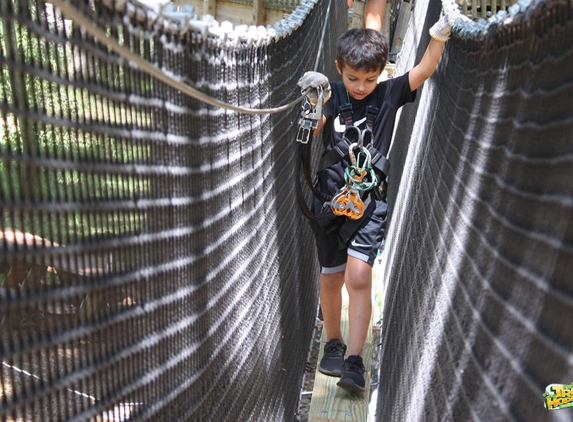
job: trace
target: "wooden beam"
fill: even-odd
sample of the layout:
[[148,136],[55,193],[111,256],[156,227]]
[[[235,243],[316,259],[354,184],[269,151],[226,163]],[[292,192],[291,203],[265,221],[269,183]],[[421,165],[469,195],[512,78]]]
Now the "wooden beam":
[[364,20],[365,2],[354,0],[352,8],[352,19],[351,23],[350,28],[364,28]]
[[264,25],[266,17],[265,16],[266,9],[265,6],[265,0],[253,0],[253,21],[255,25]]
[[216,16],[217,10],[217,1],[215,0],[204,0],[203,9],[203,14],[208,14],[212,16],[216,19],[218,17]]

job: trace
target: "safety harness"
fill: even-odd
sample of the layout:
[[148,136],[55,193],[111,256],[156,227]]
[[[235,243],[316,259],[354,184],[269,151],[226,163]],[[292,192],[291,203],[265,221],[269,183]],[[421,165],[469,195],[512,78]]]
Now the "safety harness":
[[[375,119],[379,111],[377,107],[370,105],[366,106],[366,128],[362,131],[354,125],[352,106],[350,102],[339,107],[340,119],[342,124],[345,124],[345,130],[342,141],[341,141],[323,157],[320,169],[325,169],[341,161],[345,156],[349,154],[349,148],[352,143],[358,143],[361,148],[366,148],[370,154],[371,159],[370,164],[387,176],[390,165],[386,157],[377,150],[373,145],[373,127]],[[353,131],[355,134],[356,139],[352,139]],[[366,140],[367,135],[369,139]]]
[[[338,163],[348,156],[352,164],[345,169],[345,179],[346,185],[341,188],[333,198],[317,189],[312,177],[310,168],[311,158],[311,146],[309,142],[312,135],[311,130],[317,127],[317,123],[322,115],[322,98],[319,90],[319,103],[314,107],[309,103],[303,104],[303,111],[301,115],[297,137],[299,144],[299,161],[307,184],[315,196],[324,206],[330,205],[333,215],[344,216],[358,223],[365,216],[371,215],[376,205],[370,201],[370,192],[378,199],[385,199],[386,182],[385,178],[389,168],[389,161],[373,146],[373,127],[379,108],[370,105],[366,106],[366,122],[365,129],[361,130],[354,124],[352,107],[351,103],[344,104],[339,107],[340,122],[345,125],[345,130],[342,136],[342,140],[324,155],[319,165],[319,171],[324,170]],[[297,198],[301,209],[306,217],[313,220],[320,220],[317,216],[309,210],[304,200],[300,186],[300,181],[297,177]],[[356,223],[349,221],[340,229],[352,230],[349,235],[358,227]],[[339,91],[339,98],[344,98],[347,94],[343,84],[335,84],[336,89],[344,91]]]

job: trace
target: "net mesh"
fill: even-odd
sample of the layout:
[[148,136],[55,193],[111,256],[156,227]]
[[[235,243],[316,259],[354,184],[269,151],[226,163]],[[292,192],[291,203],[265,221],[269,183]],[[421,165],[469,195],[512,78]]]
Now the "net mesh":
[[[388,284],[382,331],[381,371],[376,420],[384,421],[457,420],[571,420],[567,410],[545,411],[543,394],[548,384],[569,384],[573,378],[573,290],[571,280],[573,257],[573,119],[572,115],[573,81],[573,7],[569,0],[553,0],[519,5],[487,22],[458,24],[435,75],[426,83],[416,103],[403,108],[391,152],[390,196],[393,206],[384,264]],[[427,29],[439,17],[439,1],[417,2],[398,68],[408,69],[419,59],[428,41]]]
[[[0,392],[2,400],[0,420],[39,420],[272,421],[294,419],[317,308],[317,265],[310,231],[296,204],[294,131],[299,107],[277,114],[250,115],[207,105],[158,80],[110,49],[106,39],[98,39],[47,2],[20,0],[0,0],[0,119],[1,295]],[[295,84],[304,71],[311,70],[320,53],[319,71],[332,75],[334,61],[330,47],[347,25],[346,11],[319,0],[302,23],[287,34],[262,41],[250,36],[234,38],[182,27],[133,3],[72,1],[72,5],[109,37],[179,82],[188,83],[214,98],[242,107],[274,107],[300,95]],[[325,26],[324,49],[313,41]]]
[[[19,0],[0,0],[0,192],[2,252],[0,258],[1,420],[174,420],[293,421],[317,307],[317,265],[308,226],[296,207],[295,180],[299,177],[293,140],[298,110],[260,115],[236,113],[202,103],[146,73],[46,2]],[[573,67],[573,16],[571,0],[555,0],[519,5],[487,22],[457,25],[436,74],[422,88],[417,102],[402,109],[392,150],[389,198],[393,208],[383,261],[388,285],[382,332],[381,375],[376,420],[568,420],[567,411],[546,413],[541,395],[548,384],[572,382],[573,305],[570,279],[573,248],[571,187]],[[347,24],[346,9],[319,0],[299,26],[270,40],[216,35],[213,31],[184,28],[129,2],[71,2],[112,39],[178,81],[191,84],[212,97],[242,107],[273,107],[297,96],[296,81],[305,71],[315,68],[334,79],[332,46]],[[418,0],[395,72],[402,73],[420,59],[428,40],[427,29],[439,16],[440,2]]]

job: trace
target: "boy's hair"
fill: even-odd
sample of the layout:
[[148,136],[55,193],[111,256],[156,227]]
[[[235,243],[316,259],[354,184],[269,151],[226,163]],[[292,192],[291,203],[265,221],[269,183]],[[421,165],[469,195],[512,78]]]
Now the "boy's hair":
[[336,60],[341,68],[346,65],[356,70],[360,70],[368,72],[382,71],[385,67],[388,56],[388,44],[386,39],[377,31],[371,29],[353,28],[344,33],[338,40]]

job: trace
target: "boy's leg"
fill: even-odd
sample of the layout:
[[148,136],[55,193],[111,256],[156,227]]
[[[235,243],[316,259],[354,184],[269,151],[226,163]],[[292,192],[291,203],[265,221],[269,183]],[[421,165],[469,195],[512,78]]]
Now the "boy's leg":
[[372,281],[372,268],[370,264],[349,255],[345,275],[346,287],[349,294],[349,331],[350,335],[348,351],[348,355],[343,364],[341,378],[337,385],[351,392],[361,392],[365,391],[365,380],[364,376],[365,370],[361,354],[362,354],[370,326],[372,307],[372,299],[371,295]]
[[342,289],[344,282],[344,271],[327,274],[321,274],[321,282],[320,295],[322,315],[327,338],[327,342],[324,347],[323,355],[319,364],[319,371],[324,374],[337,377],[341,377],[346,350],[346,346],[342,337],[341,328]]
[[348,255],[347,267],[345,273],[345,281],[349,296],[349,328],[350,336],[348,348],[348,355],[354,355],[361,356],[367,337],[371,322],[372,306],[372,267],[368,263]]
[[[346,245],[339,239],[338,230],[344,220],[340,219],[334,219],[328,224],[321,225],[315,222],[311,226],[315,234],[319,261],[321,266],[320,289],[320,302],[326,335],[328,340],[323,349],[323,355],[319,363],[318,368],[321,373],[331,376],[340,377],[342,373],[342,368],[347,347],[344,343],[341,333],[342,288],[344,284],[344,273],[346,265],[347,255]],[[320,204],[315,203],[314,209],[323,212],[325,208]],[[330,207],[326,207],[329,212]]]
[[364,225],[355,232],[349,244],[345,274],[345,281],[349,296],[349,322],[350,336],[348,348],[348,355],[361,356],[362,350],[366,341],[371,322],[372,308],[372,268],[378,253],[378,248],[384,236],[388,204],[382,200],[375,200],[375,208],[373,213],[369,216]]
[[342,288],[345,281],[345,271],[329,274],[321,274],[320,293],[320,302],[324,324],[327,336],[327,341],[338,339],[343,343],[341,331]]

